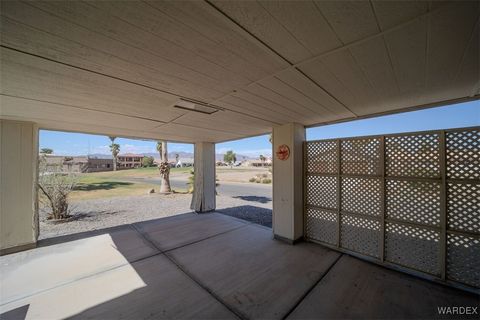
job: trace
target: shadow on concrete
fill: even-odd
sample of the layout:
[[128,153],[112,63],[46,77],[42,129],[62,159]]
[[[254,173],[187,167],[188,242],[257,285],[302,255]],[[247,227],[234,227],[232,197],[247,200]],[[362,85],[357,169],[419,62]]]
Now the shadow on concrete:
[[4,313],[0,314],[0,319],[3,320],[22,320],[26,319],[26,316],[29,308],[29,304],[22,306],[9,311]]
[[165,221],[170,218],[192,214],[192,212],[188,212],[186,213],[182,213],[174,216],[158,218],[136,222],[134,223],[115,226],[101,229],[93,230],[86,231],[77,233],[64,235],[48,238],[42,239],[37,242],[37,247],[44,247],[58,244],[73,241],[105,234],[110,234],[122,230],[126,228],[132,228],[133,225],[141,223],[147,223],[151,222],[153,223],[163,221]]
[[232,198],[240,199],[246,201],[257,202],[262,203],[264,204],[272,201],[271,198],[267,197],[259,196],[233,196]]
[[135,184],[131,182],[111,181],[104,181],[106,182],[90,183],[81,183],[77,185],[74,189],[74,190],[79,191],[88,191],[105,190],[109,190],[114,189],[119,187],[132,185]]
[[[200,215],[186,214],[150,220],[151,224],[143,222],[144,228],[140,228],[138,223],[43,240],[38,243],[42,247],[108,233],[116,249],[129,263],[95,275],[95,288],[99,289],[98,304],[89,306],[71,317],[79,319],[183,319],[187,318],[206,319],[229,319],[248,318],[241,310],[249,310],[259,315],[272,311],[269,303],[262,300],[260,291],[250,291],[248,297],[244,292],[256,287],[247,287],[254,282],[261,282],[261,276],[279,272],[276,268],[282,268],[283,283],[294,286],[306,280],[298,275],[303,272],[311,279],[312,287],[297,302],[289,300],[291,311],[286,314],[281,312],[271,319],[292,318],[396,318],[400,319],[429,318],[449,319],[453,317],[438,315],[437,306],[477,306],[478,296],[390,270],[350,257],[343,258],[341,268],[337,268],[337,260],[326,270],[325,280],[310,269],[299,268],[294,262],[315,260],[319,248],[311,244],[287,245],[262,236],[251,227],[235,228],[236,232],[217,231],[215,235],[228,234],[216,242],[217,246],[208,251],[209,245],[199,246],[212,236],[203,235],[199,240],[179,247],[195,246],[190,250],[200,250],[206,261],[215,266],[222,265],[230,271],[224,281],[230,283],[230,278],[236,278],[238,274],[232,266],[249,266],[248,271],[243,277],[254,274],[255,281],[237,282],[237,286],[230,289],[239,300],[213,297],[204,282],[209,279],[192,277],[180,269],[181,264],[170,254],[164,254],[150,239],[159,232],[170,232],[178,236],[177,228],[190,229],[189,233],[197,233],[212,225],[213,220],[206,220],[203,227],[193,224],[190,218],[207,219],[209,214]],[[24,319],[29,308],[28,304],[0,315],[0,319]],[[262,209],[263,215],[271,215],[271,210],[249,206],[216,211],[227,215]],[[277,299],[287,294],[276,287],[263,286],[261,291]],[[109,287],[109,292],[118,293],[114,298],[102,299],[100,288]],[[145,230],[165,222],[176,223],[165,229]],[[131,290],[126,291],[132,282],[128,277],[138,277],[143,285],[131,286]],[[303,251],[301,255],[294,254],[295,260],[286,260],[286,254],[292,259],[292,250],[296,252]],[[133,244],[133,237],[143,237],[142,244]],[[220,254],[228,249],[233,258],[228,259]],[[225,225],[225,219],[219,219],[218,224]],[[127,229],[134,232],[118,232]],[[80,288],[71,283],[76,291]],[[74,299],[83,299],[81,294]],[[191,254],[187,250],[184,256]],[[58,294],[65,293],[59,289]]]
[[272,227],[272,210],[270,209],[254,206],[246,205],[244,206],[239,206],[221,209],[217,209],[216,212],[229,216],[244,220],[264,226],[270,228]]

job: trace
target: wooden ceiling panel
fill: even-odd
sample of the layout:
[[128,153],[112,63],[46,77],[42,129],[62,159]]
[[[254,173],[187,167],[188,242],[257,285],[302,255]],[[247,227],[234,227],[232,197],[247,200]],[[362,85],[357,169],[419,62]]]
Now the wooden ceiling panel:
[[315,60],[302,65],[299,69],[319,85],[327,92],[328,92],[338,100],[342,104],[347,107],[356,103],[356,101],[353,95],[344,84],[342,84],[339,80],[330,70],[319,58]]
[[72,105],[87,108],[149,118],[162,121],[169,121],[186,112],[170,108],[179,99],[175,96],[166,94],[153,90],[95,74],[69,67],[39,58],[2,48],[0,52],[2,68],[1,79],[2,79],[1,94],[67,105]]
[[315,1],[316,4],[320,9],[342,42],[346,44],[361,39],[379,32],[379,30],[375,16],[369,1],[325,1]]
[[230,95],[222,98],[222,99],[215,101],[215,104],[221,107],[238,112],[244,114],[253,116],[259,119],[262,119],[266,121],[270,121],[275,124],[282,124],[290,122],[288,116],[279,113],[269,108],[253,103],[241,96],[235,95]]
[[[266,74],[255,68],[246,60],[240,56],[228,50],[219,43],[204,36],[196,30],[189,27],[172,18],[155,7],[143,2],[127,2],[124,6],[119,6],[114,2],[101,2],[95,1],[90,3],[104,12],[115,16],[168,43],[201,57],[210,63],[219,66],[217,76],[224,80],[228,80],[240,86],[265,76]],[[210,68],[208,63],[204,68]],[[222,75],[226,73],[227,77]]]
[[206,128],[194,127],[190,125],[186,125],[173,123],[169,123],[158,127],[150,131],[162,136],[175,135],[182,138],[181,140],[189,141],[187,139],[191,139],[193,138],[197,141],[213,142],[229,140],[238,139],[242,137],[242,134],[237,134],[226,131],[220,130],[213,128]]
[[319,86],[317,85],[300,72],[294,69],[288,69],[276,75],[279,80],[294,88],[317,103],[319,105],[323,106],[334,114],[341,118],[354,116],[355,115],[351,112],[341,103]]
[[207,129],[214,128],[218,130],[226,131],[242,135],[253,135],[265,133],[271,131],[272,124],[271,122],[263,121],[229,111],[220,111],[210,115],[190,113],[183,116],[172,122],[179,124]]
[[171,42],[155,36],[133,25],[115,17],[86,3],[77,1],[69,2],[52,2],[46,1],[32,3],[33,6],[57,16],[60,16],[67,21],[71,22],[88,30],[93,34],[100,34],[108,38],[107,43],[103,46],[108,46],[110,42],[116,42],[125,44],[129,47],[152,55],[151,59],[173,63],[179,68],[177,72],[182,73],[189,73],[193,76],[195,76],[204,83],[222,92],[228,92],[238,85],[245,84],[245,81],[241,81],[241,77],[236,77],[231,73],[216,64],[209,61],[182,48]]
[[284,106],[292,108],[297,111],[301,110],[306,116],[318,118],[320,116],[326,119],[330,119],[334,118],[334,113],[309,97],[304,94],[300,91],[276,77],[270,77],[272,78],[265,79],[258,83],[261,86],[270,90],[275,93],[276,101],[274,102],[281,101]]
[[253,1],[212,1],[215,6],[265,43],[270,47],[292,63],[296,63],[311,57],[311,52],[293,35],[263,7],[261,3]]
[[426,57],[427,43],[427,18],[424,17],[399,29],[385,35],[386,44],[391,56],[393,67],[401,94],[409,95],[416,98],[425,88]]
[[182,79],[181,76],[172,76],[159,72],[144,65],[124,60],[115,56],[85,46],[50,34],[19,23],[6,17],[2,17],[2,43],[8,47],[17,49],[27,53],[33,53],[40,56],[74,66],[136,83],[163,91],[168,92],[176,92],[185,96],[197,99],[213,98],[221,94],[220,92],[204,86],[200,87],[186,79]]
[[341,46],[341,42],[336,35],[314,2],[310,1],[265,1],[260,4],[280,23],[312,54],[319,54]]
[[384,30],[395,26],[405,22],[413,19],[421,15],[426,13],[428,9],[428,1],[393,1],[375,0],[371,0],[372,4],[381,29]]
[[462,2],[452,5],[444,6],[432,14],[429,21],[429,37],[427,59],[427,73],[426,78],[427,88],[442,88],[451,83],[451,80],[456,77],[466,51],[471,41],[480,44],[480,38],[472,38],[475,26],[478,25],[479,15],[479,1],[471,1],[469,2]]
[[476,27],[461,63],[458,72],[452,80],[452,85],[461,90],[470,89],[467,93],[462,93],[466,96],[472,96],[478,94],[478,90],[480,90],[480,41],[476,41],[480,38],[480,24],[477,23]]
[[116,127],[120,130],[124,129],[133,130],[140,128],[148,131],[157,127],[163,123],[155,121],[105,112],[85,109],[33,100],[6,96],[0,96],[1,106],[0,114],[3,116],[12,117],[27,118],[30,116],[43,121],[56,121],[60,122],[67,121],[73,121],[77,123],[90,124],[98,126],[108,124],[112,127]]
[[391,99],[399,96],[399,91],[392,65],[383,37],[377,37],[352,47],[350,50],[355,60],[368,79],[374,89],[382,99]]
[[76,25],[20,2],[2,2],[2,17],[1,26],[2,44],[53,60],[58,61],[146,85],[199,99],[211,99],[223,94],[207,85],[211,79],[187,69],[179,65],[109,38]]
[[355,104],[347,106],[355,113],[376,104],[378,100],[377,91],[376,93],[373,85],[366,76],[364,71],[359,66],[354,57],[348,49],[334,54],[329,55],[322,59],[323,62],[334,76],[344,85],[353,96],[355,100]]
[[235,24],[227,17],[218,11],[211,5],[203,1],[147,1],[148,4],[165,13],[179,23],[185,25],[201,34],[202,36],[212,40],[237,56],[247,61],[253,68],[262,73],[262,77],[266,76],[288,66],[284,60],[271,52],[272,51],[257,41],[252,41],[251,36],[244,31],[241,27]]
[[[127,129],[123,129],[116,127],[111,127],[109,123],[98,125],[88,124],[75,122],[75,118],[68,121],[64,121],[60,122],[42,119],[38,119],[29,117],[24,119],[26,121],[35,121],[40,129],[44,129],[61,131],[74,132],[97,134],[126,138],[141,139],[164,140],[175,142],[193,143],[198,141],[196,138],[175,133],[161,133],[150,131],[146,131],[141,128],[137,128],[136,130]],[[23,120],[18,118],[15,118],[11,120]]]
[[285,106],[288,102],[283,97],[268,89],[260,85],[254,84],[256,85],[249,86],[246,90],[242,90],[236,93],[232,94],[232,96],[240,98],[262,109],[267,110],[272,114],[276,113],[286,119],[290,119],[294,121],[303,121],[308,117],[303,109],[301,110],[295,109],[291,101],[289,107]]
[[[271,126],[294,122],[309,125],[393,111],[475,95],[479,93],[479,2],[413,2],[372,0],[368,1],[280,1],[276,2],[210,1],[75,2],[63,1],[1,2],[1,18],[2,107],[9,112],[1,117],[34,121],[60,129],[102,133],[183,141],[223,141],[267,132]],[[181,97],[188,97],[215,104],[226,109],[210,116],[176,109],[172,106]],[[19,98],[27,99],[24,107],[17,104]]]
[[[285,87],[278,79],[272,78],[270,80],[266,79],[260,82],[246,88],[243,92],[247,98],[261,105],[270,106],[271,109],[296,119],[303,119],[302,121],[310,117],[314,117],[320,115],[314,110],[312,110],[312,106],[306,106],[297,102],[294,97],[287,93],[281,90]],[[291,88],[287,89],[291,91]]]
[[[213,54],[213,50],[209,50],[207,54],[201,54],[193,44],[195,43],[202,48],[211,47],[213,43],[199,34],[191,32],[186,33],[190,30],[173,21],[166,15],[142,2],[128,2],[124,5],[120,6],[112,2],[89,1],[92,8],[98,10],[101,16],[110,15],[118,20],[118,30],[112,30],[115,39],[120,39],[154,54],[158,54],[169,60],[173,60],[188,68],[209,76],[220,82],[220,89],[222,84],[228,85],[227,90],[248,84],[251,80],[242,75],[241,69],[233,70],[229,68],[231,62],[227,67],[219,63],[217,55],[223,51],[216,50],[217,56]],[[225,59],[234,60],[231,55]],[[156,21],[157,25],[151,25]],[[247,67],[244,63],[243,68]],[[159,21],[163,22],[158,25]]]

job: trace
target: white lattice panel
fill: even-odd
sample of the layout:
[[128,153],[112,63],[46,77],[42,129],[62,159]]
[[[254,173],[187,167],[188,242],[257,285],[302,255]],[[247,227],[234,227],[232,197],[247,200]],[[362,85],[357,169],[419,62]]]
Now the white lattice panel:
[[[307,147],[307,161],[307,170],[322,173],[317,176],[307,176],[306,237],[336,246],[339,237],[341,249],[379,258],[380,262],[384,261],[435,276],[439,279],[453,281],[476,288],[480,287],[480,128],[411,134],[321,141]],[[332,209],[331,211],[308,208],[309,205]],[[338,147],[340,147],[340,161],[338,161]],[[337,221],[338,211],[340,209],[340,221]],[[337,208],[339,201],[341,208]]]
[[440,163],[439,136],[436,132],[431,134],[423,134],[400,136],[390,136],[385,139],[386,147],[386,172],[387,176],[411,177],[422,177],[431,178],[440,176]]
[[466,183],[460,183],[450,182],[448,185],[448,204],[447,208],[448,216],[447,214],[448,228],[451,229],[461,231],[465,231],[480,234],[480,184]]
[[360,253],[375,257],[379,257],[380,225],[379,221],[346,214],[342,214],[341,221],[341,247]]
[[309,238],[323,242],[335,245],[337,243],[338,231],[337,224],[338,226],[338,220],[337,213],[325,210],[321,210],[312,208],[308,208],[306,212],[306,232]]
[[333,141],[320,141],[316,142],[309,142],[306,144],[307,152],[307,172],[312,173],[334,173],[338,172],[338,161],[337,146],[337,142]]
[[447,278],[454,280],[476,287],[480,287],[480,240],[471,236],[456,234],[450,234],[449,232],[447,239]]
[[385,254],[386,260],[395,263],[421,271],[433,274],[438,275],[440,271],[440,263],[439,259],[440,245],[440,235],[438,231],[431,230],[426,228],[418,227],[395,223],[386,223],[385,236]]
[[380,192],[381,184],[381,180],[374,178],[342,178],[342,210],[350,212],[376,216],[380,215],[382,197]]
[[386,180],[386,217],[404,221],[436,226],[440,226],[440,198],[441,186],[439,182],[425,181],[388,180]]
[[341,165],[343,174],[375,175],[381,175],[380,168],[381,170],[380,161],[380,138],[366,138],[362,139],[343,140],[341,143]]
[[480,179],[480,130],[465,130],[463,131],[450,132],[446,133],[446,143],[447,149],[446,153],[447,163],[447,174],[448,178],[465,179]]
[[307,204],[316,206],[324,208],[328,208],[333,209],[337,208],[337,177],[325,176],[307,176]]

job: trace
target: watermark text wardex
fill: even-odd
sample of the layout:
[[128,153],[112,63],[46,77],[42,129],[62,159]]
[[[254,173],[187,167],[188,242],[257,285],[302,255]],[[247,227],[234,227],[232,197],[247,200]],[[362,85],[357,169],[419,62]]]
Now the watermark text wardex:
[[468,306],[441,306],[437,307],[439,316],[440,315],[478,315],[478,307]]

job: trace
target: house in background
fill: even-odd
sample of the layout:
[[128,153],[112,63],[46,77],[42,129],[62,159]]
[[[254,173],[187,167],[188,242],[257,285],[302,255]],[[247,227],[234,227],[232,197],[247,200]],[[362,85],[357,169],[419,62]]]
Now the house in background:
[[65,156],[49,155],[45,155],[48,170],[51,171],[59,170],[72,172],[85,173],[94,172],[109,171],[113,170],[113,160],[111,159],[100,158],[84,156]]
[[242,166],[257,167],[268,167],[272,166],[272,159],[271,157],[267,157],[263,160],[259,159],[252,159],[246,160],[242,162]]
[[126,154],[122,154],[117,157],[118,168],[122,169],[129,168],[138,168],[142,166],[142,160],[144,156],[145,155],[128,153]]

